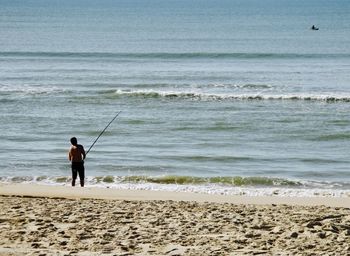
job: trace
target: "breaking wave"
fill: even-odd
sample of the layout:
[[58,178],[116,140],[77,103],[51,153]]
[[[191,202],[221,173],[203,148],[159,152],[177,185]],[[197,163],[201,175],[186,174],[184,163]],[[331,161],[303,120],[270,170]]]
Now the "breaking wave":
[[[167,175],[169,176],[103,176],[87,177],[87,186],[94,187],[121,189],[164,191],[187,192],[210,194],[233,195],[264,196],[279,196],[328,197],[350,197],[350,183],[333,183],[305,181],[298,181],[281,178],[261,177],[207,177],[185,176]],[[0,177],[0,183],[29,183],[51,185],[60,185],[70,186],[71,178],[68,176],[60,176],[56,177],[40,176],[36,177],[28,176],[22,176],[18,177]]]
[[314,94],[297,93],[293,94],[268,94],[260,93],[256,94],[252,93],[242,94],[239,93],[235,94],[217,94],[190,92],[177,92],[165,91],[143,90],[109,90],[102,93],[107,97],[120,97],[124,96],[131,97],[154,98],[166,98],[173,99],[178,98],[182,99],[199,100],[217,101],[230,100],[278,100],[301,101],[310,101],[335,102],[350,102],[350,95],[336,95]]
[[12,95],[12,94],[33,95],[38,95],[45,94],[43,95],[54,93],[59,93],[66,92],[66,90],[53,86],[40,86],[20,85],[4,85],[0,84],[0,95],[2,94],[6,94]]
[[[298,187],[304,185],[300,182],[281,178],[259,177],[242,177],[238,176],[232,177],[224,177],[220,176],[216,177],[208,177],[186,176],[166,175],[168,176],[98,176],[89,178],[90,183],[94,184],[101,183],[143,183],[166,184],[191,185],[216,184],[234,186],[287,186]],[[5,182],[21,183],[24,182],[36,182],[47,181],[57,183],[70,182],[70,177],[66,176],[53,177],[45,176],[31,177],[33,176],[16,176],[14,177],[0,177],[0,181]]]

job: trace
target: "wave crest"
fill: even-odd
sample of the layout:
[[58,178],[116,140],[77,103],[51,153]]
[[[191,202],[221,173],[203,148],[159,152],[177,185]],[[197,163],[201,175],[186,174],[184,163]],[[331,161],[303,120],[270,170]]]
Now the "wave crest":
[[178,92],[164,91],[142,90],[109,90],[104,93],[108,97],[121,97],[125,96],[130,97],[155,98],[183,99],[198,100],[218,101],[229,100],[250,100],[254,101],[259,100],[277,100],[300,101],[313,101],[330,102],[328,103],[337,102],[350,102],[350,95],[335,95],[313,94],[271,94],[265,94],[261,93],[257,94],[250,93],[244,94],[215,94],[195,92]]
[[[242,177],[240,176],[230,177],[225,176],[209,177],[185,176],[169,175],[164,176],[98,176],[90,178],[90,183],[143,183],[166,184],[191,185],[216,184],[235,186],[301,186],[301,182],[281,178],[259,177]],[[40,176],[36,177],[28,176],[16,176],[14,177],[0,177],[0,181],[5,182],[17,183],[30,182],[37,182],[48,181],[56,183],[69,183],[71,178],[67,176],[52,177],[46,176]]]
[[[190,192],[210,194],[231,195],[268,196],[291,196],[296,197],[300,196],[307,197],[321,196],[328,197],[350,197],[350,184],[347,182],[336,182],[296,181],[283,178],[261,177],[207,177],[185,176],[167,175],[169,176],[107,176],[87,177],[86,185],[96,187],[122,189],[163,191],[186,192]],[[71,177],[67,176],[55,177],[42,176],[36,177],[29,177],[0,177],[0,183],[33,183],[49,185],[60,185],[64,184],[70,186]]]
[[59,88],[55,86],[38,86],[32,85],[34,86],[28,85],[6,85],[0,84],[0,95],[3,94],[7,94],[11,95],[11,94],[32,95],[43,95],[55,93],[62,93],[66,91],[66,90]]

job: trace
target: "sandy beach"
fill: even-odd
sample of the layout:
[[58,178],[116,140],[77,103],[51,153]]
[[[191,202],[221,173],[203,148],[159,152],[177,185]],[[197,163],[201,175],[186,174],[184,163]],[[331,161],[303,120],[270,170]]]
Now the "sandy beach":
[[281,198],[275,197],[265,198],[233,197],[184,193],[170,193],[146,191],[121,191],[108,189],[59,187],[53,186],[25,185],[0,185],[0,255],[259,255],[350,255],[350,210],[349,198]]

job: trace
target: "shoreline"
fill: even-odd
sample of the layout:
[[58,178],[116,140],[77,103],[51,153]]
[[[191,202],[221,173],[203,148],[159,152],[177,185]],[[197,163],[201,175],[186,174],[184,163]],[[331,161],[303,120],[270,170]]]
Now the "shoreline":
[[[335,198],[339,197],[346,198],[350,198],[350,184],[347,182],[330,182],[330,183],[307,180],[302,181],[289,179],[268,177],[245,177],[241,176],[229,177],[207,177],[185,176],[168,175],[162,176],[114,176],[108,175],[106,176],[87,176],[85,186],[91,188],[107,188],[121,190],[165,191],[166,192],[186,192],[201,194],[212,194],[232,196],[240,196],[257,197],[264,196],[268,197],[272,196],[289,197],[330,197]],[[9,185],[14,184],[26,184],[54,186],[70,186],[71,180],[71,176],[23,176],[9,177],[0,177],[0,185],[5,184]]]
[[220,203],[243,204],[264,205],[275,204],[279,205],[284,204],[288,205],[309,206],[315,206],[322,205],[330,207],[350,207],[350,197],[297,197],[275,196],[256,196],[234,195],[225,195],[185,192],[156,191],[148,190],[137,190],[108,188],[86,187],[82,188],[78,187],[41,185],[33,184],[0,184],[0,195],[5,196],[39,197],[52,198],[83,199],[81,198],[92,199],[125,200],[140,201],[152,201],[156,200],[169,201],[180,201],[197,202]]

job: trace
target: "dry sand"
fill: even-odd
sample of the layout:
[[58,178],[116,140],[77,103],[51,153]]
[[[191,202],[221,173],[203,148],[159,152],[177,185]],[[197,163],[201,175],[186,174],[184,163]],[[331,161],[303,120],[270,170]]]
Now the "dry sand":
[[[302,199],[260,198],[250,199],[260,204],[250,204],[249,198],[231,199],[233,197],[207,196],[209,202],[203,202],[202,195],[155,192],[102,190],[87,188],[53,187],[25,185],[0,185],[0,255],[259,255],[350,255],[350,211],[348,198],[335,200],[340,207],[324,206],[334,198],[309,199],[305,198],[304,202],[309,202],[313,206],[306,206]],[[187,201],[180,201],[183,196]],[[270,203],[278,200],[278,204]],[[248,201],[249,204],[240,204]],[[94,192],[97,199],[93,198]]]

